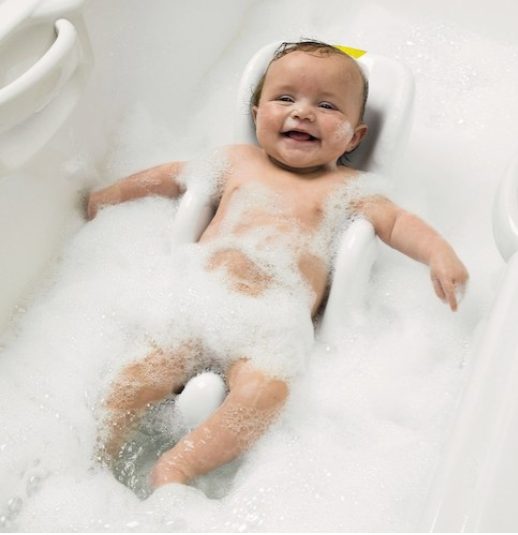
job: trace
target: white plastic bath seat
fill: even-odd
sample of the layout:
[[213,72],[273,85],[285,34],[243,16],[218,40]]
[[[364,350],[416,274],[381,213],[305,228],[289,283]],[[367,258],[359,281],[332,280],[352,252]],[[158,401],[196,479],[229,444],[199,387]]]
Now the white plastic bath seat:
[[435,477],[420,526],[420,531],[449,532],[518,532],[518,510],[515,503],[518,493],[518,296],[518,158],[508,168],[501,181],[494,206],[493,228],[496,243],[507,265],[492,308],[482,327],[474,353],[471,373],[461,400],[454,427]]
[[0,175],[15,169],[24,164],[46,144],[63,124],[79,99],[91,68],[91,54],[87,36],[79,11],[84,0],[4,0],[0,5]]
[[[411,124],[414,92],[413,76],[407,68],[399,62],[379,55],[363,53],[358,60],[368,78],[370,87],[365,119],[370,128],[369,135],[352,157],[352,165],[359,170],[375,172],[389,176],[398,155],[404,151]],[[373,227],[368,221],[359,219],[352,223],[344,233],[341,239],[326,307],[317,334],[318,341],[329,345],[343,329],[349,312],[362,302],[376,253],[376,240]],[[276,41],[260,49],[252,58],[245,69],[240,83],[234,129],[234,142],[257,144],[250,110],[250,99],[254,89],[267,67],[275,51],[281,43]],[[172,234],[172,243],[177,244],[197,241],[215,213],[210,198],[202,193],[188,190],[181,200]],[[204,402],[191,393],[197,390],[189,386],[199,380],[195,377],[177,399],[185,419],[199,422],[198,411],[204,412]],[[221,377],[212,377],[202,397],[209,399],[218,399],[224,386]]]

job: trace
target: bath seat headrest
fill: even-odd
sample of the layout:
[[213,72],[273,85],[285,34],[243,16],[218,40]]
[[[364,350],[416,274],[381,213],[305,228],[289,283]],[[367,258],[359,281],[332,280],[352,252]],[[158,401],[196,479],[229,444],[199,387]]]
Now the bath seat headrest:
[[[338,45],[334,46],[356,59],[369,81],[369,96],[366,107],[364,121],[369,127],[369,134],[356,150],[348,155],[349,166],[359,170],[376,172],[389,175],[397,160],[404,152],[411,125],[414,94],[414,82],[412,73],[406,66],[397,60],[354,48]],[[234,126],[234,142],[257,144],[254,126],[250,113],[249,104],[254,89],[270,62],[281,42],[273,42],[260,49],[251,59],[243,72],[238,93],[238,104]]]

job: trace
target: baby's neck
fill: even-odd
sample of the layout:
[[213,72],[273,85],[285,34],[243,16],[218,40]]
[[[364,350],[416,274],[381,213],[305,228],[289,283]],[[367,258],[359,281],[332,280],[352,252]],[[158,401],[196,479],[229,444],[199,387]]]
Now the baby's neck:
[[285,171],[289,172],[295,175],[307,178],[314,178],[330,172],[336,169],[336,164],[324,164],[315,166],[305,167],[293,167],[286,164],[275,159],[271,155],[267,154],[267,157],[274,167],[278,168]]

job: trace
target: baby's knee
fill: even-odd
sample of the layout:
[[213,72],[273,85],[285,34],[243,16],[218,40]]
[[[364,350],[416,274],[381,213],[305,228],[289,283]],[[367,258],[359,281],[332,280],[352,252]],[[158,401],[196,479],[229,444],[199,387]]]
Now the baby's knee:
[[247,361],[243,361],[237,369],[231,370],[228,381],[229,385],[229,389],[232,394],[234,399],[242,404],[260,411],[266,411],[278,408],[284,404],[289,394],[289,389],[286,382],[271,376],[262,371],[254,367]]

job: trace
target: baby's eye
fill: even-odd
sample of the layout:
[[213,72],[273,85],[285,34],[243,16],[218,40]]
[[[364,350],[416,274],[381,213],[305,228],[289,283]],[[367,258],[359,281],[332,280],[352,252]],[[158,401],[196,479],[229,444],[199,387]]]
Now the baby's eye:
[[279,97],[278,100],[284,102],[294,102],[294,99],[292,97],[285,95],[283,95]]
[[335,106],[330,103],[326,102],[324,102],[319,105],[319,106],[324,109],[332,110],[336,109]]

